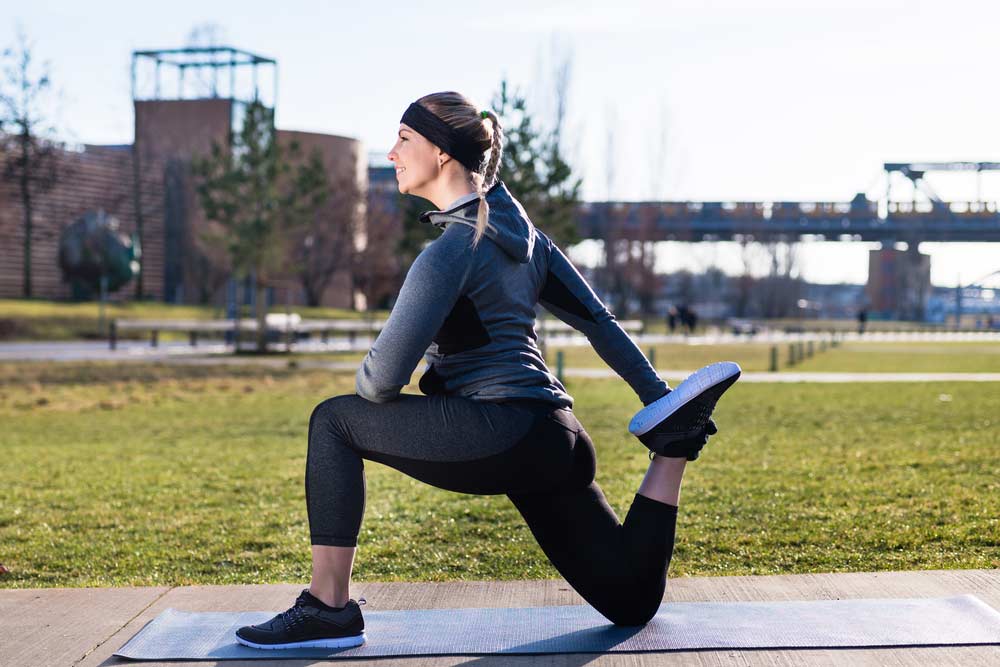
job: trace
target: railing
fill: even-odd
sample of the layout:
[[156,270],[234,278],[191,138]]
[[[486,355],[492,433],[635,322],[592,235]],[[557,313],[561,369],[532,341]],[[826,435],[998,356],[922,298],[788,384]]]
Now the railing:
[[[353,345],[358,334],[378,334],[385,324],[386,320],[302,320],[296,315],[269,314],[266,324],[268,331],[284,336],[287,346],[300,335],[320,334],[322,342],[326,343],[331,334],[346,335]],[[160,332],[182,332],[188,334],[190,346],[197,346],[199,334],[224,334],[237,331],[237,320],[232,319],[214,320],[165,320],[119,319],[111,321],[109,329],[109,349],[116,349],[120,332],[128,331],[144,331],[150,333],[150,344],[153,348],[158,346]],[[575,333],[574,329],[562,321],[545,319],[536,322],[536,331],[546,334]],[[632,333],[642,333],[643,325],[640,320],[623,320],[618,323],[625,330]],[[258,328],[256,319],[239,319],[238,332],[256,332]]]
[[[243,318],[238,321],[234,319],[214,320],[112,320],[109,331],[109,349],[116,349],[119,332],[127,331],[148,331],[150,335],[150,346],[158,347],[159,333],[163,331],[188,333],[190,345],[197,346],[199,334],[241,332],[254,333],[259,329],[256,319]],[[266,323],[267,330],[285,336],[287,343],[300,334],[320,333],[322,341],[326,342],[331,334],[346,334],[352,344],[359,333],[378,333],[385,324],[384,320],[372,321],[362,320],[300,320],[297,315],[289,316],[271,314]]]

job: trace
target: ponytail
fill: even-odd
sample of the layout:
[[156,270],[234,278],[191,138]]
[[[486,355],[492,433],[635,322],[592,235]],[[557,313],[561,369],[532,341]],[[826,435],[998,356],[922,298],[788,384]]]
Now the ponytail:
[[477,220],[473,242],[473,247],[477,246],[487,227],[488,223],[489,207],[485,196],[486,192],[498,179],[502,153],[503,131],[497,116],[492,110],[482,111],[484,122],[488,120],[490,124],[491,145],[489,152],[489,159],[482,174],[474,172],[471,175],[480,199]]

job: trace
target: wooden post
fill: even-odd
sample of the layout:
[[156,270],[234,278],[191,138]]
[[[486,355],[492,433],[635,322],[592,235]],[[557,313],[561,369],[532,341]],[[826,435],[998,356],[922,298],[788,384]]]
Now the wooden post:
[[154,348],[158,347],[158,330],[154,328],[151,332],[150,341],[150,345]]
[[794,366],[796,362],[796,347],[794,343],[790,343],[789,345],[788,366]]
[[557,374],[557,378],[561,384],[563,382],[564,360],[564,351],[560,349],[557,352],[556,356]]
[[770,372],[778,372],[778,347],[775,345],[770,348]]
[[286,321],[286,353],[290,353],[292,346],[292,338],[294,334],[293,328],[291,324],[291,310],[290,306],[291,294],[291,289],[290,285],[286,285],[285,293],[286,301],[285,307]]
[[116,319],[112,319],[110,323],[109,330],[109,347],[112,351],[116,349],[117,341],[117,323]]
[[189,333],[189,337],[190,345],[193,347],[197,346],[197,331],[192,329]]
[[810,340],[807,343],[807,356],[808,358],[812,358],[814,354],[814,347],[813,342],[814,341]]

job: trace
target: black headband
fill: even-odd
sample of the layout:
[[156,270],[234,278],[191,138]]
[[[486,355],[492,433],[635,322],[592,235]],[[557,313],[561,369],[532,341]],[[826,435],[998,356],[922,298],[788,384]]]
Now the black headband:
[[453,128],[428,109],[415,102],[410,104],[399,121],[408,126],[423,136],[472,172],[478,172],[482,164],[485,151],[480,148],[477,140],[465,133]]

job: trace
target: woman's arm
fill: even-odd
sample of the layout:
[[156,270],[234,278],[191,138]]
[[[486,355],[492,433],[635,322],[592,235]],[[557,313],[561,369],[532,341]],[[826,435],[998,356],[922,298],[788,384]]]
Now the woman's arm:
[[464,225],[453,224],[417,256],[408,272],[396,302],[385,325],[364,359],[356,375],[356,392],[365,399],[378,403],[394,400],[409,381],[415,368],[463,291],[472,265],[472,250],[469,246],[470,229]]
[[630,385],[646,406],[664,395],[668,389],[668,385],[660,379],[643,354],[579,273],[554,242],[548,239],[550,254],[549,267],[544,287],[539,296],[539,302],[554,315],[586,336],[597,353],[608,365]]

